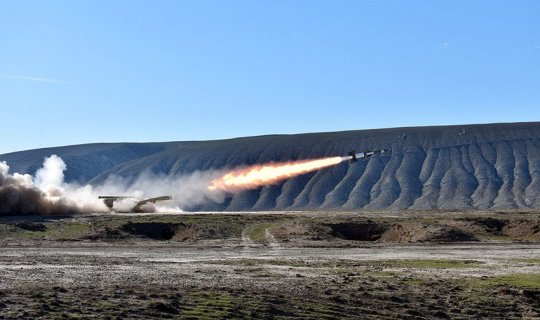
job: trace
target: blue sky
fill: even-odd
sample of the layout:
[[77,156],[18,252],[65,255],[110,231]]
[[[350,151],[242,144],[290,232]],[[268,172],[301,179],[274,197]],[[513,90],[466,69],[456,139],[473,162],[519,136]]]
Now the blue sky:
[[381,1],[300,0],[266,1],[43,1],[1,0],[0,5],[0,153],[34,148],[93,142],[202,140],[277,133],[293,133],[426,125],[527,121],[540,121],[540,1]]

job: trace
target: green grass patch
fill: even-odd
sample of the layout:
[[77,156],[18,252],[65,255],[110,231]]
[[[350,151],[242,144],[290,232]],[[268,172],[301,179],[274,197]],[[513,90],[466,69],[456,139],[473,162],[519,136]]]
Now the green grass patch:
[[265,238],[265,235],[266,229],[273,227],[276,224],[272,223],[260,223],[262,224],[257,224],[250,227],[249,233],[249,237],[254,241],[262,242]]
[[401,280],[401,282],[404,284],[412,286],[420,286],[424,284],[424,281],[420,279],[412,278],[406,278]]
[[[399,274],[396,272],[391,271],[373,270],[367,270],[363,272],[363,274],[376,278],[392,278],[397,276]],[[349,270],[344,270],[347,271],[351,271]]]
[[385,267],[408,268],[416,268],[420,269],[427,268],[438,268],[442,269],[451,268],[473,268],[482,267],[483,263],[478,261],[472,260],[454,260],[444,259],[440,260],[436,259],[413,259],[411,260],[387,260],[380,263],[381,266]]
[[315,265],[299,260],[289,260],[285,259],[281,260],[261,259],[251,259],[237,258],[239,259],[216,260],[206,261],[205,263],[221,265],[240,266],[244,266],[248,267],[264,265],[280,266],[299,267],[312,267]]
[[9,236],[23,240],[33,240],[46,238],[50,240],[77,240],[89,234],[92,228],[91,224],[71,221],[69,222],[60,221],[53,222],[43,223],[48,228],[43,231],[31,231],[18,228],[15,228],[4,236]]
[[87,224],[70,224],[60,229],[54,230],[58,233],[56,235],[57,239],[62,240],[73,240],[80,239],[85,236],[89,234],[91,230],[91,225]]
[[281,297],[274,297],[267,299],[263,296],[258,297],[249,295],[239,295],[227,292],[209,291],[205,292],[195,292],[188,294],[183,303],[180,313],[182,319],[289,319],[293,318],[298,319],[346,319],[355,318],[354,315],[347,315],[342,313],[339,305],[331,303],[328,301],[311,301],[307,299],[293,299]]
[[287,259],[279,260],[263,259],[230,259],[226,260],[217,260],[209,261],[206,263],[237,266],[252,266],[269,265],[295,267],[318,268],[342,269],[346,270],[351,268],[364,267],[395,268],[415,268],[419,269],[428,268],[474,268],[483,267],[485,263],[474,260],[453,260],[445,259],[439,260],[433,259],[389,260],[355,260],[317,261],[291,260]]
[[211,291],[209,292],[197,292],[189,295],[186,300],[186,304],[181,311],[183,318],[204,319],[223,319],[238,318],[242,305],[242,301],[236,297],[224,292],[215,292]]
[[23,230],[15,233],[14,232],[14,236],[18,239],[25,240],[39,239],[45,236],[46,236],[46,232],[32,231]]
[[511,241],[515,240],[511,237],[506,235],[502,235],[492,234],[490,235],[476,235],[479,240],[484,241]]
[[503,286],[506,287],[529,288],[534,289],[540,289],[540,274],[536,273],[526,273],[522,274],[515,274],[500,276],[486,278],[472,279],[468,279],[468,283],[472,288],[493,287]]
[[494,301],[494,295],[490,294],[484,290],[468,290],[468,291],[460,295],[463,300],[471,302],[475,304],[479,304],[484,305],[493,301]]
[[513,259],[510,261],[516,262],[530,264],[536,264],[540,265],[540,258],[522,258],[518,259]]

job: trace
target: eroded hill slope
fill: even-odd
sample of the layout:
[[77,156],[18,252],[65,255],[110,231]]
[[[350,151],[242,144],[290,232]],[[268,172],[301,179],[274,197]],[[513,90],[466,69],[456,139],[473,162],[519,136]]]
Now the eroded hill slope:
[[[347,163],[295,178],[279,184],[237,194],[221,204],[211,204],[191,209],[200,210],[299,210],[418,209],[521,208],[540,207],[540,123],[501,124],[403,128],[289,135],[262,136],[213,141],[137,144],[91,145],[68,147],[77,149],[68,153],[68,179],[98,184],[111,175],[133,177],[145,170],[174,175],[185,174],[198,170],[226,168],[272,161],[284,161],[346,154],[351,148],[360,151],[388,148],[393,150],[390,156],[376,157],[351,165]],[[0,160],[18,163],[15,167],[29,172],[38,167],[44,155],[35,151],[0,156]],[[64,156],[56,148],[46,150]],[[24,166],[19,165],[24,158]]]

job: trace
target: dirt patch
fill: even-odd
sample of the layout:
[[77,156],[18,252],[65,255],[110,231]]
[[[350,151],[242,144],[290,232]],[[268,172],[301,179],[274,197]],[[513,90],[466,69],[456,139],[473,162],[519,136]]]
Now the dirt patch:
[[450,242],[473,241],[478,241],[478,239],[472,235],[456,228],[440,225],[431,225],[420,223],[416,223],[405,223],[393,225],[393,226],[381,236],[381,241],[388,242]]
[[360,248],[291,248],[269,252],[268,248],[262,246],[245,249],[227,244],[191,246],[166,241],[156,245],[148,241],[96,245],[87,243],[52,244],[40,243],[34,246],[1,247],[2,267],[2,285],[0,289],[0,318],[5,319],[165,319],[181,318],[192,319],[358,319],[360,314],[362,319],[433,319],[447,317],[454,319],[539,319],[538,266],[525,267],[515,259],[536,256],[540,253],[540,245],[507,244],[413,245],[374,245],[367,243]]
[[367,241],[375,241],[380,239],[385,233],[388,230],[389,226],[385,224],[368,221],[366,222],[349,222],[333,224],[328,225],[331,229],[333,236],[344,239],[348,240]]
[[473,217],[471,218],[467,217],[465,218],[461,218],[450,220],[446,220],[442,222],[447,225],[461,230],[470,233],[481,235],[502,235],[502,230],[508,223],[508,219],[500,219],[488,217]]
[[44,224],[40,223],[26,221],[22,221],[15,224],[15,226],[21,229],[31,231],[45,232],[47,229],[47,228]]
[[502,234],[509,236],[513,238],[532,240],[530,239],[539,240],[540,238],[540,220],[525,220],[517,219],[515,220],[510,220],[507,225],[502,228]]
[[166,240],[181,242],[189,241],[194,242],[208,240],[225,239],[234,238],[241,231],[236,231],[242,227],[232,224],[226,224],[218,225],[214,223],[200,223],[165,221],[140,221],[129,220],[119,224],[115,223],[110,225],[96,224],[90,226],[91,231],[90,234],[82,234],[73,238],[77,239],[97,241],[102,240],[106,241],[127,240],[149,240],[168,241]]
[[445,225],[453,227],[468,233],[490,236],[504,236],[519,240],[536,240],[540,239],[540,219],[500,219],[488,217],[474,217],[472,218],[461,218],[453,220],[448,220],[444,221]]
[[369,220],[365,221],[347,221],[336,223],[314,222],[302,222],[283,224],[272,228],[272,233],[276,239],[282,242],[286,242],[295,239],[318,241],[324,240],[327,241],[335,240],[336,238],[346,240],[373,242],[379,240],[382,236],[391,226],[385,223],[380,223]]
[[153,301],[148,304],[147,309],[154,310],[160,312],[171,314],[178,314],[179,312],[177,306],[170,303],[165,302],[161,301]]
[[477,241],[479,240],[470,233],[448,225],[426,224],[419,222],[390,223],[367,220],[368,221],[349,221],[337,223],[292,223],[278,226],[272,229],[273,233],[278,240],[286,242],[294,239],[311,240],[331,240],[340,239],[354,241],[377,242],[395,242],[399,243],[414,242],[445,242]]
[[143,222],[139,223],[127,223],[120,228],[121,231],[126,232],[131,235],[141,236],[156,240],[191,241],[195,241],[203,239],[218,239],[227,238],[231,236],[227,230],[214,226],[202,225],[198,225],[179,223],[153,222]]
[[191,240],[196,238],[199,233],[199,229],[195,226],[191,225],[186,225],[188,226],[181,224],[177,229],[177,231],[174,237],[174,240],[179,241],[186,241]]
[[196,240],[209,239],[225,239],[234,236],[238,236],[234,231],[229,229],[225,226],[213,226],[203,224],[195,226],[195,232],[192,239]]
[[175,235],[178,228],[178,224],[158,222],[132,223],[131,222],[122,226],[121,230],[133,235],[143,236],[149,238],[156,240],[168,240],[172,239]]
[[485,218],[479,218],[466,218],[458,219],[458,221],[462,221],[470,225],[479,227],[489,233],[499,233],[507,224],[509,220],[502,219],[498,219],[489,217]]
[[202,241],[241,241],[243,230],[249,230],[247,236],[257,243],[264,243],[266,229],[280,243],[286,246],[292,245],[325,247],[330,246],[362,246],[364,242],[441,242],[445,243],[467,241],[528,241],[535,242],[540,240],[540,219],[537,214],[525,214],[501,215],[447,213],[428,214],[422,213],[419,217],[408,213],[401,216],[384,216],[384,214],[323,214],[307,213],[303,215],[258,215],[254,214],[238,215],[192,215],[164,216],[156,215],[79,217],[71,219],[20,221],[12,219],[0,221],[0,241],[53,240],[83,240],[100,241],[147,240],[186,242],[193,244]]
[[329,225],[318,223],[311,223],[300,222],[296,223],[291,223],[281,224],[273,228],[272,229],[272,233],[276,239],[282,242],[287,242],[294,239],[310,240],[315,241],[325,240],[329,240],[333,238],[332,234],[332,230]]

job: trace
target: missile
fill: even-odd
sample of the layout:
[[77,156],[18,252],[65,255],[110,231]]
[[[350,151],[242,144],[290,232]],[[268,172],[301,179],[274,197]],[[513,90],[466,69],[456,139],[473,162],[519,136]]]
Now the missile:
[[350,163],[354,163],[358,161],[360,159],[367,159],[375,155],[379,155],[391,152],[391,150],[389,149],[384,149],[373,151],[358,152],[358,154],[353,148],[347,155],[351,156]]

